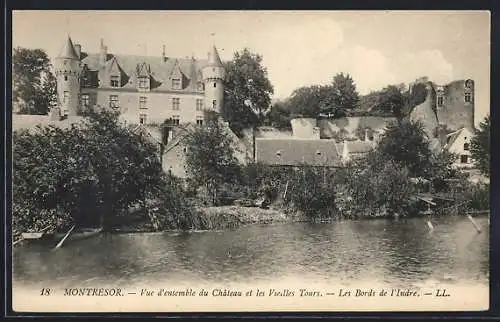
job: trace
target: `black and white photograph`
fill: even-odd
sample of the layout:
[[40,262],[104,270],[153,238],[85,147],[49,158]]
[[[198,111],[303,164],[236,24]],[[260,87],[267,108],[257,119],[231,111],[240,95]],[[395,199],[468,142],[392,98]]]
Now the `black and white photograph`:
[[12,207],[12,311],[17,312],[329,312],[430,311],[486,311],[490,304],[490,11],[305,11],[45,10],[15,10],[12,16],[12,97]]

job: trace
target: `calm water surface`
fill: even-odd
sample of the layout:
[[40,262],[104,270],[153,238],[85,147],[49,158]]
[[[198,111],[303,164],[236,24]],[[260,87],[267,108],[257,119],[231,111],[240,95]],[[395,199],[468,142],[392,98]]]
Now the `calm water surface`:
[[483,231],[479,235],[465,216],[433,219],[434,229],[431,233],[423,219],[378,220],[364,221],[344,221],[327,224],[296,223],[290,224],[256,225],[238,228],[234,230],[184,233],[152,233],[104,235],[72,243],[56,251],[51,251],[41,245],[23,245],[13,249],[13,282],[19,286],[58,285],[66,287],[107,285],[124,286],[135,284],[172,283],[199,281],[222,283],[230,282],[247,283],[277,280],[281,278],[309,279],[317,281],[333,279],[347,283],[360,280],[406,286],[415,285],[427,281],[445,281],[449,283],[469,283],[487,285],[489,273],[489,231],[487,218],[474,218]]

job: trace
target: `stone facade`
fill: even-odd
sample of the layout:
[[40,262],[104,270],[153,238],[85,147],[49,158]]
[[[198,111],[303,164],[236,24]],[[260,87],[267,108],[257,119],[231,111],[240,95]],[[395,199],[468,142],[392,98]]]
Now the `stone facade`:
[[162,55],[158,57],[123,55],[108,52],[108,48],[101,39],[100,53],[88,53],[82,50],[81,45],[75,43],[68,37],[63,49],[56,59],[56,72],[59,104],[62,115],[76,115],[96,105],[118,110],[122,118],[130,123],[153,124],[161,123],[171,117],[175,124],[196,123],[201,124],[203,120],[204,110],[210,110],[220,112],[223,102],[225,71],[217,50],[214,45],[206,61],[192,58],[178,58],[166,57],[164,48]]
[[416,88],[424,86],[426,91],[425,100],[414,107],[410,114],[410,119],[421,121],[424,125],[426,132],[430,138],[434,138],[438,136],[437,128],[443,128],[450,132],[457,131],[462,128],[466,128],[472,132],[474,129],[474,81],[469,79],[467,80],[458,80],[445,85],[437,85],[425,79],[413,83],[411,88]]

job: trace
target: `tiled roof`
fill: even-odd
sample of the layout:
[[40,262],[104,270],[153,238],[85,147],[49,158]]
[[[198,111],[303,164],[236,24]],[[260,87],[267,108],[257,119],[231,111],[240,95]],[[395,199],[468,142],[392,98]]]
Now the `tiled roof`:
[[334,140],[316,139],[278,139],[256,138],[255,144],[256,154],[256,161],[266,164],[273,165],[297,166],[303,164],[315,166],[340,166],[340,158]]
[[[201,71],[203,67],[207,66],[208,60],[200,60],[192,58],[176,58],[156,56],[120,55],[112,54],[108,54],[104,71],[108,73],[117,66],[120,71],[122,78],[122,88],[137,88],[136,79],[138,75],[144,72],[146,67],[148,72],[152,79],[151,90],[172,90],[171,78],[175,73],[181,76],[182,90],[196,90],[196,83],[203,81]],[[88,68],[90,77],[100,69],[99,60],[100,54],[82,52],[82,64]],[[97,86],[95,78],[91,86]]]

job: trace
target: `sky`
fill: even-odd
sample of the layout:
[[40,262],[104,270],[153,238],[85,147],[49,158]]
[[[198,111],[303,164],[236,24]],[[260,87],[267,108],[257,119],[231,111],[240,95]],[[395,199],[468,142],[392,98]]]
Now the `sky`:
[[213,44],[217,46],[222,60],[230,60],[235,52],[247,47],[253,52],[263,56],[263,64],[274,87],[274,99],[287,98],[297,87],[330,83],[335,74],[342,72],[351,74],[361,95],[391,84],[408,83],[422,76],[428,76],[430,80],[442,85],[454,80],[471,78],[475,80],[475,124],[479,123],[490,111],[490,15],[488,11],[49,11],[14,11],[12,21],[12,47],[41,48],[53,59],[60,51],[68,34],[73,41],[82,45],[82,51],[99,53],[100,37],[104,39],[110,53],[160,56],[164,44],[167,56],[207,58],[207,54]]

